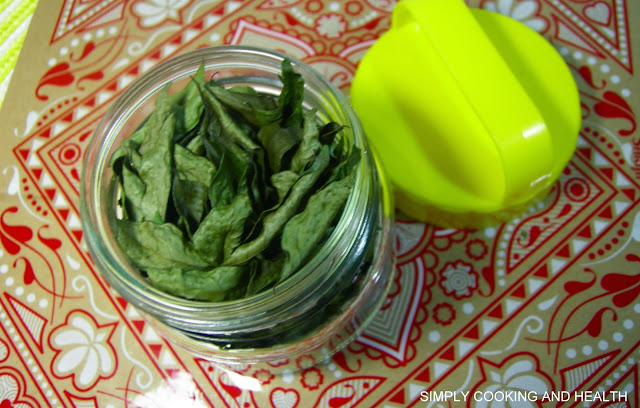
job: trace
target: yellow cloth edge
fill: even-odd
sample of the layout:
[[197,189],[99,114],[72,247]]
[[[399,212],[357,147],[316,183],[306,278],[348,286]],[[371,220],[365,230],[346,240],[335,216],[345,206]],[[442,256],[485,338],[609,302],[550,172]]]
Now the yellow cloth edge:
[[7,18],[0,23],[0,44],[3,44],[23,22],[33,14],[37,0],[22,0],[22,1],[15,10],[6,17]]
[[20,33],[13,43],[11,43],[9,47],[4,54],[0,60],[0,82],[4,80],[5,78],[14,68],[26,34],[26,29]]
[[[30,21],[28,21],[32,16],[35,10],[38,0],[6,0],[0,3],[0,13],[4,12],[13,2],[19,2],[18,6],[0,22],[0,46],[7,46],[6,51],[0,55],[0,94],[0,109],[2,106],[10,78],[17,61],[19,53],[23,44]],[[27,22],[22,31],[11,44],[5,45],[5,42],[11,40],[14,31],[22,25],[26,20]]]

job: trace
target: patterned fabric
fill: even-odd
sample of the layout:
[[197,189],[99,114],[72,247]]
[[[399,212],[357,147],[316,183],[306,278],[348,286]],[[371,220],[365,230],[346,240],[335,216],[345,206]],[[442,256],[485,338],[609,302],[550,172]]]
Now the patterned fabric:
[[30,22],[38,0],[3,0],[0,4],[0,107],[1,107],[19,53]]
[[255,45],[281,50],[310,64],[347,94],[359,62],[369,46],[389,28],[394,0],[44,0],[37,6],[0,120],[0,408],[72,407],[305,408],[549,408],[640,408],[640,157],[638,55],[640,39],[640,8],[637,0],[467,0],[469,6],[496,11],[523,22],[550,40],[570,67],[580,91],[582,122],[577,150],[547,198],[511,222],[482,230],[448,230],[398,217],[396,233],[397,274],[385,305],[361,337],[324,365],[305,357],[286,362],[298,368],[278,375],[275,368],[240,367],[237,372],[225,371],[161,338],[162,333],[102,279],[88,252],[78,210],[81,165],[91,133],[115,98],[137,78],[165,60],[194,49],[221,44]]

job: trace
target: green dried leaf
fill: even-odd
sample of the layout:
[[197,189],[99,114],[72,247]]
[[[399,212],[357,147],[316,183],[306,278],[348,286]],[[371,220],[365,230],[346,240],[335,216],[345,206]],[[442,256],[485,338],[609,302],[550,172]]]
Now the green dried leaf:
[[239,190],[233,201],[233,210],[230,217],[230,227],[224,242],[223,259],[225,259],[237,248],[241,245],[245,237],[246,224],[249,220],[249,217],[253,214],[253,210],[248,188],[245,181],[239,186]]
[[247,296],[259,293],[268,288],[271,287],[277,283],[281,275],[281,271],[285,260],[285,255],[280,255],[279,257],[273,260],[269,259],[257,261],[256,259],[252,262],[253,268],[247,288]]
[[288,255],[279,280],[285,280],[302,265],[320,242],[326,231],[330,228],[336,217],[341,211],[353,187],[353,172],[350,176],[329,184],[311,196],[304,210],[290,219],[284,227],[281,240],[283,251]]
[[121,248],[135,266],[143,270],[150,268],[171,268],[175,267],[192,269],[205,268],[208,264],[193,249],[180,230],[174,224],[158,224],[148,221],[135,222],[119,219],[116,223],[116,238]]
[[205,108],[209,113],[209,115],[215,115],[222,127],[223,131],[227,134],[236,142],[245,149],[250,151],[258,148],[258,145],[246,134],[238,123],[234,120],[232,116],[217,98],[213,92],[210,86],[198,84],[198,88],[200,92]]
[[209,87],[210,90],[221,103],[243,116],[246,121],[256,126],[261,126],[278,121],[282,115],[282,110],[275,105],[273,98],[256,93],[253,88],[243,87],[235,87],[227,89],[216,83],[212,82]]
[[181,178],[193,181],[197,181],[206,186],[210,185],[216,173],[216,167],[211,161],[203,157],[196,155],[186,148],[179,145],[174,145],[173,158],[177,176]]
[[304,99],[304,81],[301,75],[295,72],[292,67],[290,60],[284,59],[281,65],[282,73],[280,77],[283,84],[282,91],[278,98],[278,105],[282,111],[282,120],[281,125],[283,128],[295,126],[301,126],[302,121],[303,109],[302,103]]
[[283,201],[290,190],[300,176],[296,173],[290,170],[286,170],[281,172],[273,174],[271,177],[271,183],[274,187],[277,192],[278,198],[278,205]]
[[140,210],[145,192],[146,186],[134,171],[130,170],[128,166],[123,166],[121,180],[123,209],[124,207],[128,219],[135,221],[139,221],[142,219],[141,210]]
[[[204,156],[205,152],[205,148],[203,138],[199,131],[197,135],[192,139],[188,143],[185,148],[192,153],[197,156]],[[214,166],[215,168],[215,163],[211,162]]]
[[145,137],[138,151],[141,156],[141,161],[138,171],[138,175],[146,187],[145,193],[142,199],[140,210],[143,220],[149,220],[164,221],[171,188],[173,157],[173,149],[172,138],[175,119],[173,115],[169,113],[170,109],[168,105],[168,86],[161,91],[156,100],[156,110],[145,126],[146,132]]
[[198,253],[212,265],[219,265],[227,254],[240,245],[245,222],[253,210],[245,187],[243,192],[235,196],[232,202],[226,206],[222,206],[211,209],[202,221],[192,238],[193,246]]
[[163,269],[147,269],[148,278],[154,287],[172,295],[194,300],[213,301],[222,301],[239,297],[234,294],[238,292],[243,293],[246,289],[238,288],[246,279],[246,268],[234,266],[230,267],[225,266],[206,270],[196,270],[175,268]]
[[335,122],[329,122],[321,127],[319,130],[318,140],[325,145],[330,145],[334,142],[335,138],[340,131],[345,127]]
[[[109,166],[113,167],[115,172],[119,174],[122,161],[128,158],[129,162],[133,159],[130,155],[135,152],[135,155],[138,155],[137,151],[145,136],[147,130],[143,128],[148,122],[147,120],[140,129],[132,134],[129,138],[122,140],[120,144],[111,157],[109,162]],[[138,167],[136,164],[134,168]]]
[[226,162],[224,154],[219,167],[210,185],[208,196],[212,208],[218,208],[230,204],[235,196],[234,179],[231,168]]
[[197,181],[181,178],[176,175],[173,180],[172,191],[172,197],[174,206],[180,218],[178,225],[182,226],[189,237],[196,230],[204,215],[208,205],[208,194],[209,188],[205,185]]
[[292,186],[291,192],[285,201],[274,211],[265,216],[262,225],[262,231],[258,237],[236,249],[224,262],[227,265],[237,265],[242,264],[265,249],[269,244],[280,232],[286,221],[294,215],[305,196],[315,183],[327,166],[329,162],[329,154],[327,148],[321,150],[313,164],[307,172],[299,178],[297,182]]
[[319,133],[316,122],[316,110],[311,110],[306,112],[305,113],[303,119],[303,136],[300,144],[291,161],[291,169],[295,172],[300,173],[307,165],[311,163],[322,147],[322,145],[318,140]]
[[299,128],[295,127],[282,128],[278,123],[272,123],[261,128],[256,136],[267,153],[267,159],[271,172],[276,173],[280,171],[287,162],[286,157],[288,152],[292,151],[302,140],[302,133]]
[[204,76],[204,65],[201,65],[191,81],[183,88],[179,91],[169,96],[168,103],[172,112],[176,118],[175,131],[176,144],[180,136],[184,135],[193,130],[200,120],[204,107],[199,92],[197,83],[203,83],[205,79]]
[[356,148],[352,148],[350,152],[347,155],[345,152],[337,153],[336,165],[333,167],[329,173],[329,177],[326,182],[326,184],[342,179],[351,173],[355,167],[357,167],[360,162],[360,150]]

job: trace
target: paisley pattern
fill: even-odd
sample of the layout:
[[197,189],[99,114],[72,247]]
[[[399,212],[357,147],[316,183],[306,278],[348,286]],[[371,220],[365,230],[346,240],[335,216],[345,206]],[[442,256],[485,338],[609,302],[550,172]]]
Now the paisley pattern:
[[[565,59],[580,88],[582,123],[576,152],[546,199],[510,222],[482,230],[448,230],[417,223],[397,214],[396,243],[397,275],[385,304],[363,336],[328,362],[315,366],[308,357],[290,363],[300,368],[296,372],[247,367],[227,372],[164,341],[133,307],[110,288],[95,269],[86,248],[78,211],[78,195],[83,155],[93,129],[115,97],[135,79],[159,63],[188,50],[219,44],[244,44],[275,48],[306,61],[347,94],[358,63],[368,48],[389,26],[394,0],[202,0],[59,0],[39,2],[32,20],[33,31],[24,46],[25,58],[19,63],[0,118],[5,144],[0,161],[0,407],[118,407],[122,406],[265,407],[480,407],[577,406],[585,393],[618,398],[614,401],[592,401],[590,405],[638,407],[640,346],[640,139],[636,125],[640,91],[631,49],[640,38],[638,7],[630,0],[467,0],[468,5],[506,14],[544,35]],[[511,390],[527,397],[526,401],[497,400]],[[529,396],[547,393],[572,400],[543,401]],[[453,401],[453,393],[470,396],[463,401]]]

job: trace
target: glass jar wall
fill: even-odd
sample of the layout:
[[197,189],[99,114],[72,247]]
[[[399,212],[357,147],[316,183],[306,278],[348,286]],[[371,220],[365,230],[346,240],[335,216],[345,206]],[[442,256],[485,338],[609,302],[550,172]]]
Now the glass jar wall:
[[[193,51],[166,62],[148,72],[130,86],[117,100],[101,121],[86,152],[81,187],[81,216],[88,246],[97,269],[118,293],[138,309],[161,335],[202,358],[232,366],[263,363],[281,367],[303,355],[312,356],[305,361],[319,361],[334,354],[356,338],[373,318],[385,300],[393,275],[393,206],[390,191],[383,172],[370,149],[358,119],[339,91],[317,72],[303,63],[277,52],[249,47],[223,46]],[[288,57],[295,71],[301,74],[305,84],[304,108],[316,109],[319,122],[333,121],[345,126],[340,134],[346,145],[356,145],[362,152],[355,183],[341,216],[330,236],[319,246],[314,256],[290,277],[272,288],[246,298],[217,302],[187,300],[167,294],[153,287],[144,275],[134,268],[118,246],[114,234],[114,225],[118,212],[118,188],[109,160],[122,140],[131,135],[153,111],[155,97],[167,83],[172,82],[172,91],[183,89],[203,63],[207,78],[214,76],[223,86],[248,85],[260,92],[277,96],[281,89],[281,62]]]

